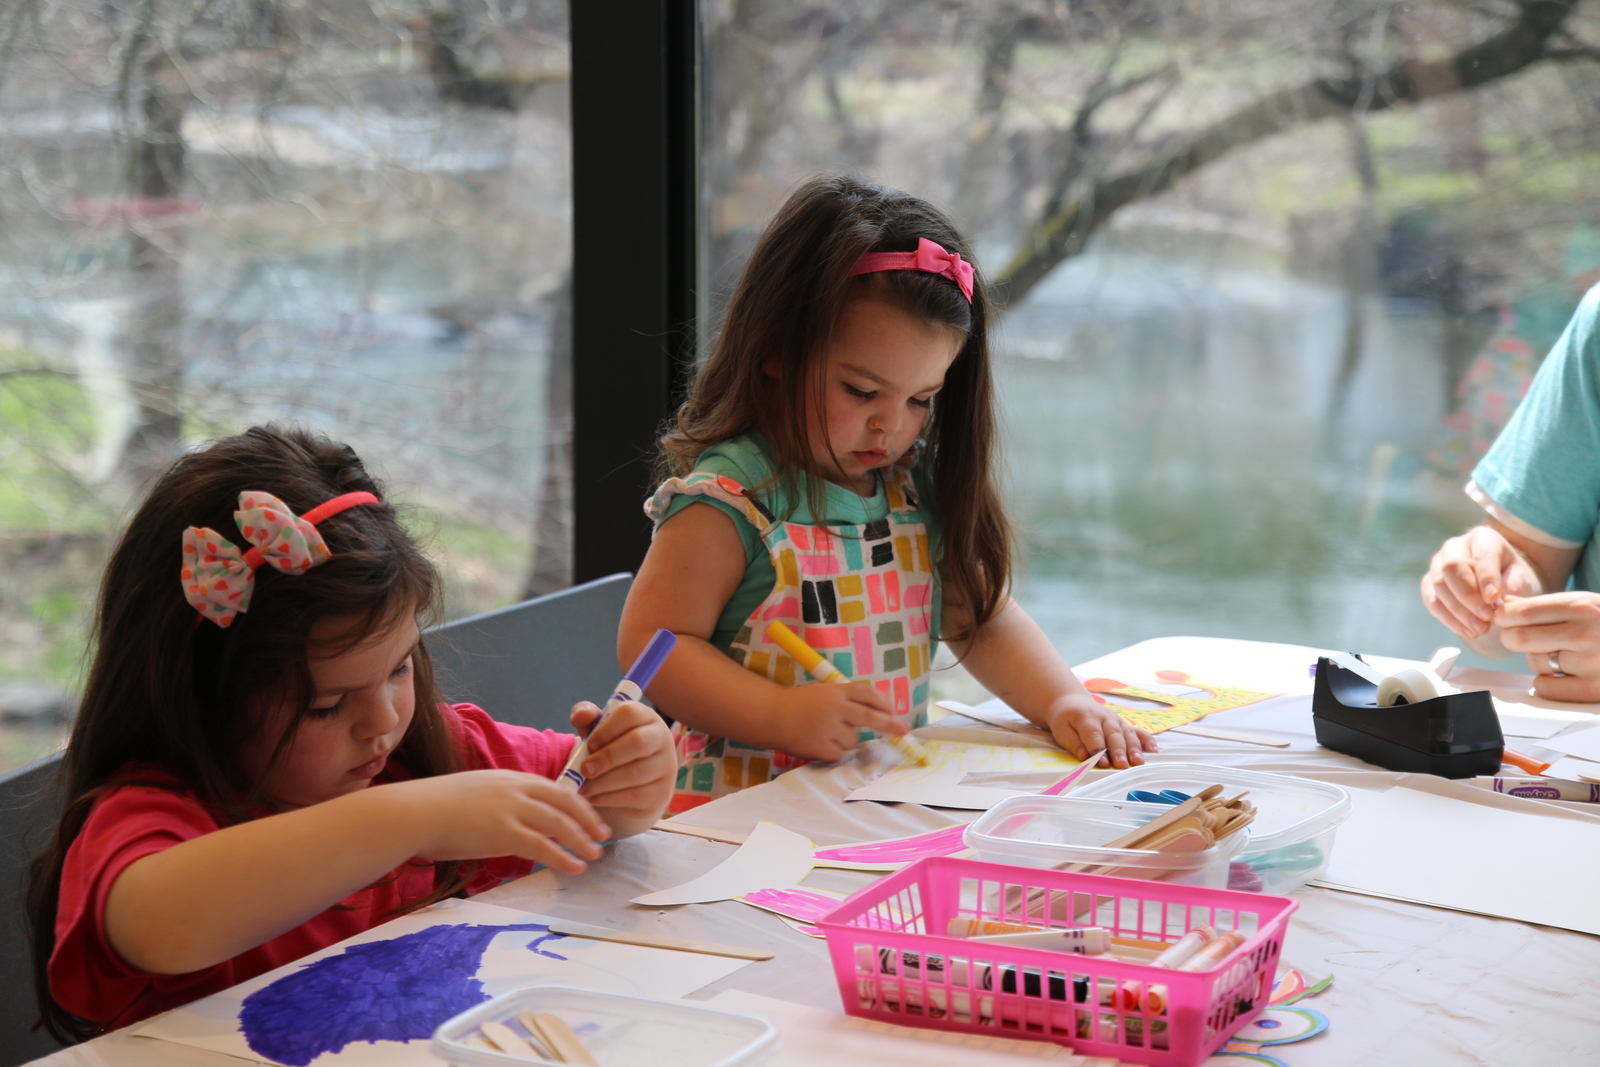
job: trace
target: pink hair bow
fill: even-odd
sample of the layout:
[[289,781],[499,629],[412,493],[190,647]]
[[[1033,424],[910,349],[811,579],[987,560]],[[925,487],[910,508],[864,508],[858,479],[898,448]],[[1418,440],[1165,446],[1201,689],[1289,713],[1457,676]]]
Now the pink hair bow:
[[212,529],[189,527],[183,533],[182,587],[187,601],[205,618],[226,629],[238,614],[248,611],[254,587],[254,571],[265,562],[286,573],[301,574],[332,557],[315,524],[354,505],[380,502],[374,494],[363,492],[344,494],[320,505],[302,517],[296,516],[280,499],[263,491],[245,491],[239,497],[240,508],[233,516],[251,547],[244,552]]
[[920,237],[915,252],[880,252],[863,255],[850,272],[850,276],[893,270],[916,270],[943,276],[955,282],[970,304],[973,296],[975,271],[972,264],[963,260],[959,253],[951,253],[936,242]]

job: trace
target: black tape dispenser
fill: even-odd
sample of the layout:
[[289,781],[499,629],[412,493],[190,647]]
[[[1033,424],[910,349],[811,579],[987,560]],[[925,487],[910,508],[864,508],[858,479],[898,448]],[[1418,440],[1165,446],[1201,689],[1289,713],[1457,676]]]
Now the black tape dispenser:
[[1394,771],[1429,773],[1452,779],[1495,774],[1500,770],[1504,740],[1490,693],[1485,690],[1437,695],[1426,677],[1415,671],[1389,678],[1352,654],[1318,658],[1313,699],[1313,725],[1318,744]]

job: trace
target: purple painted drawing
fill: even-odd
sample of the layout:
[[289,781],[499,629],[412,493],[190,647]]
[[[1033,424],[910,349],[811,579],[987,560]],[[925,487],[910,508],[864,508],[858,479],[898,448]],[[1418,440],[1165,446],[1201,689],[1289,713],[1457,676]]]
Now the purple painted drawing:
[[239,1018],[244,1037],[254,1053],[293,1067],[305,1067],[323,1053],[335,1053],[356,1042],[427,1040],[441,1022],[489,998],[475,976],[492,938],[509,930],[541,933],[525,947],[540,955],[562,960],[567,958],[539,947],[556,938],[543,923],[505,925],[439,925],[390,939],[351,946],[340,953],[317,961],[246,997]]

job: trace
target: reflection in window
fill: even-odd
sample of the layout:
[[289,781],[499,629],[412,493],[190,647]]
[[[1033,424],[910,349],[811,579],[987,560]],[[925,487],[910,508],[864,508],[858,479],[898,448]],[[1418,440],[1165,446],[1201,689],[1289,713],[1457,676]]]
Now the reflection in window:
[[[1478,518],[1460,489],[1585,289],[1600,279],[1600,191],[1581,177],[1600,164],[1600,23],[1582,8],[1392,2],[1195,4],[1180,0],[801,3],[796,0],[722,0],[707,5],[707,195],[711,324],[757,232],[796,180],[816,170],[858,170],[952,207],[979,241],[984,270],[1008,302],[997,345],[1009,426],[1012,503],[1026,533],[1020,596],[1074,663],[1151,636],[1185,633],[1293,642],[1422,657],[1450,637],[1421,608],[1416,584],[1438,542]],[[1478,62],[1452,61],[1478,47]]]
[[0,767],[33,757],[69,712],[94,588],[111,535],[142,480],[190,444],[267,420],[296,421],[351,443],[431,534],[448,574],[448,611],[455,616],[519,600],[526,588],[561,586],[569,573],[566,340],[570,221],[566,3],[551,0],[513,5],[386,0],[169,2],[20,0],[0,27],[0,485],[0,711],[15,728],[0,741]]

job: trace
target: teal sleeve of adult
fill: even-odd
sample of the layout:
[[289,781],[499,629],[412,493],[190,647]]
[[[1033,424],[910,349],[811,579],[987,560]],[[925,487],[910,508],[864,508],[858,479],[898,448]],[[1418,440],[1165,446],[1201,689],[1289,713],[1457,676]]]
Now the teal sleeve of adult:
[[1535,377],[1528,394],[1471,476],[1478,488],[1500,508],[1549,536],[1578,544],[1591,540],[1600,510],[1600,288],[1591,289]]

